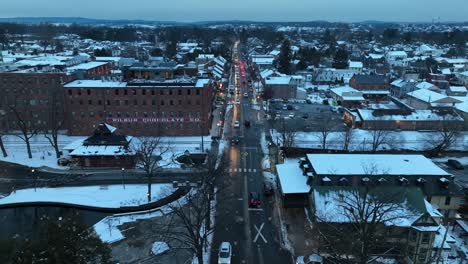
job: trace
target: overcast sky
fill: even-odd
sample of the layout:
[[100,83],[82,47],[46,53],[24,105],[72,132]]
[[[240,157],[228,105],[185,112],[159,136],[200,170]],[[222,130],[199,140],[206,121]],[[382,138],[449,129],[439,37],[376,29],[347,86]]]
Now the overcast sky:
[[15,0],[11,1],[1,0],[0,7],[0,17],[39,16],[75,16],[91,18],[120,19],[139,19],[186,22],[214,20],[242,20],[265,21],[304,21],[321,20],[351,22],[367,20],[374,20],[404,22],[416,22],[431,21],[440,17],[440,21],[468,21],[468,0],[329,0],[199,0]]

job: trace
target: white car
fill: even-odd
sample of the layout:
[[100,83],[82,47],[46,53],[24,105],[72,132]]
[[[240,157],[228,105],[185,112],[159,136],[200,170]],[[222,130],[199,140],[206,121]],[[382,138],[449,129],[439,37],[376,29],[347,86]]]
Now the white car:
[[246,98],[248,98],[248,93],[244,93],[243,96]]
[[240,126],[240,122],[239,121],[235,121],[234,123],[234,127],[237,128],[241,127]]
[[240,104],[240,99],[236,99],[235,102],[235,104]]
[[295,116],[295,114],[294,113],[290,113],[289,116],[290,118],[294,118]]
[[218,260],[218,264],[231,264],[231,260],[232,252],[231,244],[228,242],[222,242],[219,249]]

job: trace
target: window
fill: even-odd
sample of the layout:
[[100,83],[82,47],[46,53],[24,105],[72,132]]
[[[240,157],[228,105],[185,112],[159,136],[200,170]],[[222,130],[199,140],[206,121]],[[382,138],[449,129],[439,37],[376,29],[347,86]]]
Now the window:
[[152,100],[152,105],[156,105],[156,100]]
[[178,104],[181,105],[182,105],[182,100],[178,100]]
[[112,112],[108,112],[108,117],[112,117]]
[[146,89],[142,89],[142,95],[146,95]]
[[164,105],[164,100],[161,100],[161,105]]
[[200,105],[200,100],[196,100],[196,105]]
[[125,117],[130,117],[130,113],[128,112],[126,112],[125,115]]
[[92,100],[88,100],[88,105],[92,105]]
[[164,95],[164,90],[161,89],[160,91],[160,95]]
[[119,90],[117,88],[115,91],[115,95],[119,95]]
[[83,100],[79,100],[79,104],[82,105],[83,105]]
[[173,94],[171,89],[170,91],[169,89],[169,95],[172,95]]
[[81,95],[81,90],[78,90],[78,95],[82,96]]
[[411,231],[410,234],[409,240],[413,242],[415,242],[417,239],[417,232],[415,231]]
[[182,90],[179,89],[178,91],[178,95],[182,95]]
[[196,90],[196,95],[200,95],[200,90]]
[[98,100],[98,105],[102,105],[102,100]]
[[135,106],[136,104],[137,106],[138,102],[135,98],[134,103]]
[[151,95],[155,95],[155,91],[153,90],[151,90]]
[[421,243],[424,244],[428,244],[430,240],[430,233],[425,232],[422,234],[422,238]]
[[179,118],[183,118],[184,117],[184,113],[181,111],[179,111],[178,116]]
[[173,100],[170,100],[170,105],[174,105]]
[[132,92],[133,95],[136,95],[136,89],[133,89]]
[[451,201],[451,197],[449,196],[448,195],[445,199],[445,205],[450,205]]
[[128,105],[130,103],[128,102],[130,101],[126,100],[124,101],[125,105]]
[[121,112],[117,112],[117,117],[121,117]]
[[138,117],[138,112],[134,112],[134,116],[137,117]]
[[143,100],[142,103],[142,105],[146,105],[146,100]]
[[87,89],[87,94],[88,96],[91,95],[91,90]]
[[120,100],[115,100],[115,104],[116,106],[120,106]]
[[170,113],[170,117],[173,118],[174,118],[174,112],[171,111]]
[[200,118],[201,115],[200,112],[196,112],[196,117],[199,118]]
[[126,88],[124,91],[124,95],[128,95],[128,90]]
[[187,104],[190,105],[191,105],[191,100],[187,100]]
[[152,112],[152,117],[157,117],[157,112]]
[[110,105],[110,103],[111,105],[110,100],[106,100],[106,105]]
[[68,94],[71,95],[72,95],[72,90],[68,90]]
[[188,89],[187,91],[187,95],[191,95],[191,89]]
[[143,112],[143,117],[148,117],[148,113],[147,112]]
[[418,256],[418,261],[423,262],[425,261],[427,253],[427,249],[423,248],[421,249],[420,250]]
[[96,116],[95,115],[95,113],[93,112],[89,112],[89,116],[92,117]]

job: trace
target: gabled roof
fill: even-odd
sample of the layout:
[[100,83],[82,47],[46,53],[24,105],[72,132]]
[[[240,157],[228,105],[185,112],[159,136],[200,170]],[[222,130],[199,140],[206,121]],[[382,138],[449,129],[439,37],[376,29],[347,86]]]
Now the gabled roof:
[[383,75],[355,75],[352,77],[356,79],[357,84],[386,84],[387,82],[386,77]]

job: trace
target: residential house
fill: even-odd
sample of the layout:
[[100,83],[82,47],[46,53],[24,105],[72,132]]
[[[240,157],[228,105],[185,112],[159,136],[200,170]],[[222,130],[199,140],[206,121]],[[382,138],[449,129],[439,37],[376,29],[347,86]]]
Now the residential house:
[[363,97],[363,93],[360,91],[348,86],[344,86],[340,87],[334,88],[330,90],[332,98],[336,101],[338,105],[349,108],[354,108],[358,107],[363,103],[365,102],[365,98]]
[[268,95],[269,98],[286,99],[292,99],[296,98],[297,94],[297,84],[294,83],[291,76],[284,76],[280,77],[269,77],[265,79],[265,84],[264,93]]

